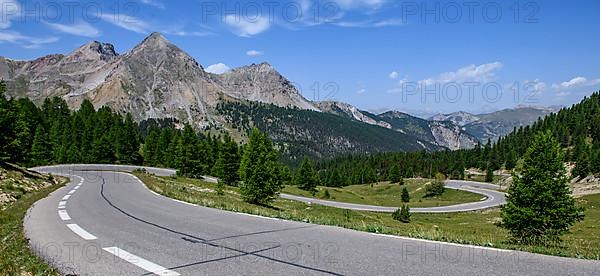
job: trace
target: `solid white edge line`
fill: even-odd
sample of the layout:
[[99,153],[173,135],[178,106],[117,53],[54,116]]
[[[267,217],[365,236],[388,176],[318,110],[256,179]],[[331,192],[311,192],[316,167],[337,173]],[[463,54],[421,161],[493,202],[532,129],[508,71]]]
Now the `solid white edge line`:
[[159,265],[142,258],[134,255],[128,252],[117,247],[108,247],[102,249],[132,264],[149,272],[157,275],[168,276],[176,276],[181,275],[174,271],[168,269]]
[[61,220],[66,221],[71,220],[71,218],[68,214],[66,210],[58,210],[58,214],[61,219]]
[[184,204],[189,206],[193,206],[197,207],[197,205],[187,202],[175,199],[171,199],[179,203]]
[[492,251],[505,252],[520,252],[518,251],[510,250],[491,247],[487,247],[475,245],[462,244],[447,242],[423,239],[400,236],[391,235],[387,234],[369,233],[369,234],[380,237],[384,237],[391,238],[400,239],[418,242],[422,242],[433,243],[451,246],[471,248],[476,249]]
[[71,196],[72,195],[66,195],[61,199],[64,201],[68,200]]
[[66,226],[72,231],[83,239],[86,240],[94,240],[98,238],[94,236],[76,224],[67,224]]

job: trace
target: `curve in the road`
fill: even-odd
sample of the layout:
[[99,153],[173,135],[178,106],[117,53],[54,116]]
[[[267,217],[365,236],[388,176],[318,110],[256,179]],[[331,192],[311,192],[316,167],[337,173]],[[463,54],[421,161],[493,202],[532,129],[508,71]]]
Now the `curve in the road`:
[[[411,212],[420,213],[439,213],[462,212],[487,209],[505,204],[505,194],[496,190],[500,186],[486,183],[450,180],[446,182],[446,188],[461,190],[479,194],[485,197],[482,201],[475,202],[446,206],[419,208],[411,208]],[[282,198],[333,207],[361,211],[384,212],[393,213],[399,207],[391,207],[371,205],[358,204],[324,200],[287,194],[279,194]]]
[[[64,274],[89,275],[207,275],[274,275],[386,275],[390,274],[469,275],[598,275],[600,268],[599,262],[540,255],[528,253],[380,235],[334,227],[281,220],[269,219],[186,204],[152,193],[133,175],[121,172],[95,171],[97,167],[76,166],[64,167],[38,167],[37,171],[68,175],[75,181],[35,204],[29,211],[24,223],[26,234],[35,250]],[[56,209],[68,211],[69,219],[62,219]],[[121,166],[118,171],[128,171]],[[157,173],[169,173],[160,169]]]
[[[504,205],[506,202],[504,193],[499,191],[500,186],[493,184],[469,181],[448,180],[446,183],[447,188],[466,191],[482,195],[484,198],[482,201],[445,206],[420,208],[411,208],[411,212],[418,213],[444,213],[461,212],[481,210]],[[398,207],[381,206],[349,203],[325,200],[288,194],[281,193],[280,197],[291,200],[299,201],[311,204],[315,204],[344,209],[360,211],[383,212],[391,213],[397,210]],[[36,168],[38,170],[52,168],[62,168],[62,170],[78,170],[101,171],[132,171],[138,169],[142,169],[160,176],[168,176],[176,174],[176,171],[172,169],[127,165],[86,165],[73,164],[71,165],[51,166]],[[208,181],[215,182],[217,179],[210,177],[206,177]]]

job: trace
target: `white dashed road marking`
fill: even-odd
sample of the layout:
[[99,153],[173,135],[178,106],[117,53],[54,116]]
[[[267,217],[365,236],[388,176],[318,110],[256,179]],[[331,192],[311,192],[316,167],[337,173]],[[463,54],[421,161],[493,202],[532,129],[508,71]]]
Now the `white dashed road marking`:
[[61,199],[64,201],[68,200],[71,196],[72,195],[66,195]]
[[166,269],[166,268],[134,255],[128,252],[116,247],[108,247],[102,249],[120,258],[145,270],[149,272],[157,275],[172,276],[176,276],[181,275],[174,271]]
[[76,224],[67,224],[67,227],[73,231],[74,233],[78,235],[85,240],[94,240],[98,238],[94,236],[93,235],[86,231]]
[[66,221],[71,220],[71,219],[66,210],[59,210],[58,213],[59,217],[64,221]]
[[58,205],[59,210],[60,209],[64,209],[66,207],[66,203],[68,202],[65,201],[60,201]]

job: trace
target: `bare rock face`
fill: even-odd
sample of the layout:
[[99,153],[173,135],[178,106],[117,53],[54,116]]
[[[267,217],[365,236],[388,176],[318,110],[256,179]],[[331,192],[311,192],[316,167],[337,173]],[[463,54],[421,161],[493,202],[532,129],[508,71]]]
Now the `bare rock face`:
[[392,129],[392,125],[387,122],[376,119],[374,115],[364,111],[359,110],[358,108],[352,105],[345,103],[334,101],[325,101],[316,103],[317,107],[324,112],[326,112],[340,116],[345,117],[366,123],[373,125],[377,125],[385,128]]
[[172,117],[201,126],[206,126],[214,120],[211,116],[218,100],[223,97],[220,87],[210,79],[199,64],[190,56],[168,41],[161,34],[154,33],[141,43],[113,63],[110,73],[98,87],[84,96],[92,100],[95,106],[108,106],[115,110],[131,113],[137,121],[150,118],[167,118]]
[[516,128],[533,124],[537,120],[559,110],[559,107],[551,107],[519,106],[519,107],[501,110],[495,112],[475,115],[462,111],[449,114],[438,114],[430,119],[434,121],[445,122],[451,122],[462,127],[465,131],[478,138],[480,142],[484,143],[489,139],[492,141],[496,141],[501,137],[510,133]]
[[225,93],[235,98],[273,104],[283,107],[296,107],[302,109],[318,111],[319,110],[299,94],[299,93],[292,83],[280,74],[268,63],[263,63],[259,64],[254,64],[238,68],[217,76],[221,81]]
[[8,83],[10,96],[19,97],[27,97],[40,104],[45,98],[57,96],[65,99],[71,108],[77,108],[84,99],[90,99],[95,107],[107,106],[120,113],[131,113],[137,121],[152,118],[176,118],[181,121],[186,121],[200,127],[219,125],[221,120],[215,111],[218,102],[224,100],[247,100],[273,104],[283,107],[317,110],[312,104],[301,96],[290,82],[282,76],[270,65],[265,63],[243,67],[223,75],[214,75],[206,72],[198,62],[158,33],[152,33],[149,37],[124,55],[118,55],[112,45],[95,41],[84,45],[67,55],[50,55],[31,61],[15,61],[0,57],[0,77]]
[[434,137],[437,144],[452,150],[463,149],[468,149],[473,148],[477,145],[478,141],[476,138],[463,131],[460,126],[445,122],[439,122],[431,121],[430,124],[431,132]]
[[91,42],[80,47],[67,55],[53,54],[30,61],[16,61],[0,57],[0,78],[8,81],[9,89],[14,96],[31,98],[35,102],[39,102],[48,97],[80,94],[95,88],[96,84],[102,81],[102,77],[106,75],[110,63],[117,59],[118,55],[112,45],[98,42]]
[[442,122],[430,121],[415,117],[408,114],[397,111],[391,111],[376,115],[365,111],[360,110],[356,107],[348,104],[333,101],[317,102],[316,106],[324,112],[329,113],[370,124],[379,126],[390,129],[413,136],[422,141],[426,142],[453,150],[473,148],[477,143],[477,139],[461,129],[461,127],[451,122]]
[[480,120],[478,119],[480,118],[475,115],[462,111],[458,111],[460,112],[456,112],[449,114],[439,114],[434,116],[429,120],[436,121],[448,121],[453,123],[456,125],[461,126],[461,127],[471,123]]

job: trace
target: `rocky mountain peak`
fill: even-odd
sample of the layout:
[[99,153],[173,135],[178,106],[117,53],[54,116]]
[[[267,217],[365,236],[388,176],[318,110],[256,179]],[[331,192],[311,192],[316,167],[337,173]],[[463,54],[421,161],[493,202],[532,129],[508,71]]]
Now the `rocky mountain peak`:
[[395,118],[404,118],[413,117],[405,113],[399,111],[391,110],[393,111],[388,111],[383,113],[379,115],[380,117]]
[[79,60],[99,60],[108,61],[118,56],[112,44],[99,42],[100,41],[93,41],[83,45],[72,52],[66,56],[70,59]]
[[163,35],[157,32],[153,32],[134,48],[144,47],[147,48],[165,48],[169,46],[173,45],[170,41],[166,39]]

